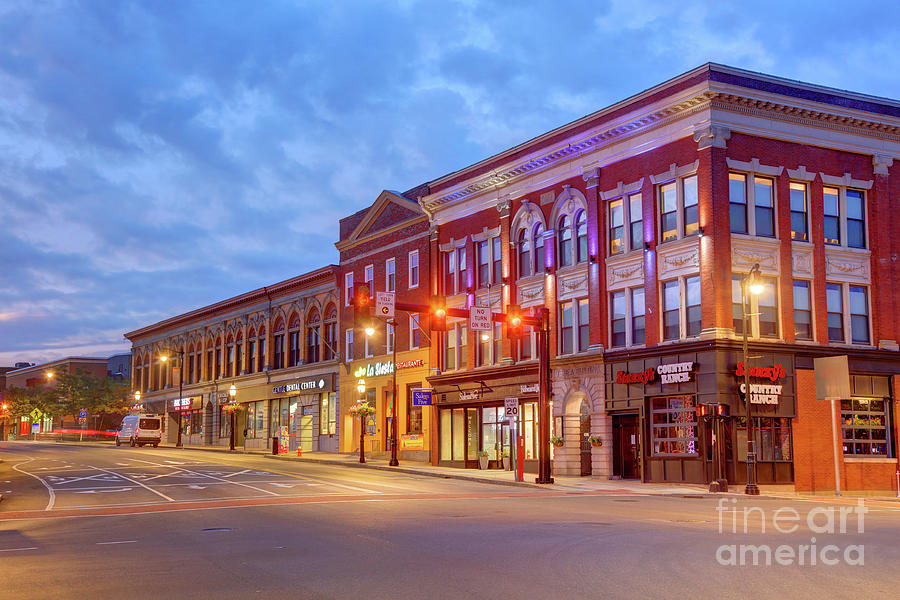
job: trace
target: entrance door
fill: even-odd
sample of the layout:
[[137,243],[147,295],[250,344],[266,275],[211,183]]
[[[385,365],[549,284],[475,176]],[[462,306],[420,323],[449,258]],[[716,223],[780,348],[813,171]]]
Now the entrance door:
[[591,423],[590,410],[586,402],[582,402],[580,410],[580,434],[579,438],[580,442],[580,476],[590,476],[592,473],[592,460],[591,445],[588,439],[591,433]]
[[299,439],[300,447],[303,452],[309,452],[313,451],[313,421],[314,419],[313,410],[307,410],[315,407],[303,407],[303,411],[300,417],[299,424]]
[[638,479],[640,475],[640,443],[639,418],[637,414],[613,415],[613,474],[623,479]]

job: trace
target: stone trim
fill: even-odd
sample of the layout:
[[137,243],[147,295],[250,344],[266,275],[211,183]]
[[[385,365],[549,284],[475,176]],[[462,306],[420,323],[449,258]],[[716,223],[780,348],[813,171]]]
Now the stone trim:
[[605,201],[632,194],[640,191],[643,187],[644,177],[627,185],[620,181],[617,183],[617,187],[600,193],[601,199]]
[[726,157],[726,162],[729,168],[735,170],[761,174],[776,177],[781,175],[784,169],[784,166],[769,166],[760,164],[759,159],[754,157],[748,162],[732,159]]
[[859,188],[867,190],[871,189],[874,182],[873,180],[857,180],[852,178],[850,173],[846,173],[842,176],[833,176],[820,172],[819,174],[824,184],[832,186],[838,186],[854,188]]

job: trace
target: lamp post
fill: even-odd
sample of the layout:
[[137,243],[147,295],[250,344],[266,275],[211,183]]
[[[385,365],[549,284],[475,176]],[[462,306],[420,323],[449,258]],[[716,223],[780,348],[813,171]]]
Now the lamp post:
[[760,491],[756,479],[756,457],[751,405],[748,346],[748,293],[759,295],[763,290],[763,285],[760,279],[760,265],[756,262],[750,270],[741,280],[742,298],[743,333],[744,389],[747,427],[747,482],[745,488],[745,495],[759,495]]
[[386,322],[391,326],[393,352],[392,383],[392,404],[391,419],[392,423],[391,430],[391,458],[389,462],[389,466],[399,466],[398,457],[398,421],[399,409],[397,397],[397,383],[396,379],[397,363],[396,321],[392,319]]
[[[183,348],[176,351],[179,357],[179,395],[178,393],[179,403],[182,399],[183,389]],[[178,429],[176,443],[176,447],[180,448],[183,447],[182,438],[182,417],[183,407],[179,404],[177,413],[178,415]],[[169,357],[164,354],[160,356],[161,362],[166,363]]]
[[233,382],[229,388],[228,392],[231,399],[232,406],[229,412],[230,424],[230,451],[235,451],[235,406],[237,390],[235,385]]

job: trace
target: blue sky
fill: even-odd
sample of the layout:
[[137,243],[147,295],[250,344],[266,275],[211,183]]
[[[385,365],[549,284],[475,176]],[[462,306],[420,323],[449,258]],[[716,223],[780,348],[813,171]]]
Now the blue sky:
[[0,279],[0,366],[72,355],[105,356],[128,348],[124,332],[336,261],[337,220],[371,203],[382,189],[403,190],[455,170],[710,61],[873,95],[900,98],[900,37],[897,32],[900,4],[880,2],[685,2],[622,0],[579,2],[302,1],[78,1],[0,0]]

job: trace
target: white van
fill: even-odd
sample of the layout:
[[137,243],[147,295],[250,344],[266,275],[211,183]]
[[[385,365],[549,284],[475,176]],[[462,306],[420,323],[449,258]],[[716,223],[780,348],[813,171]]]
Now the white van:
[[120,427],[116,434],[115,442],[116,446],[119,446],[127,441],[132,447],[150,444],[154,447],[158,447],[162,436],[161,424],[162,420],[160,415],[144,414],[142,415],[131,415],[124,417]]

